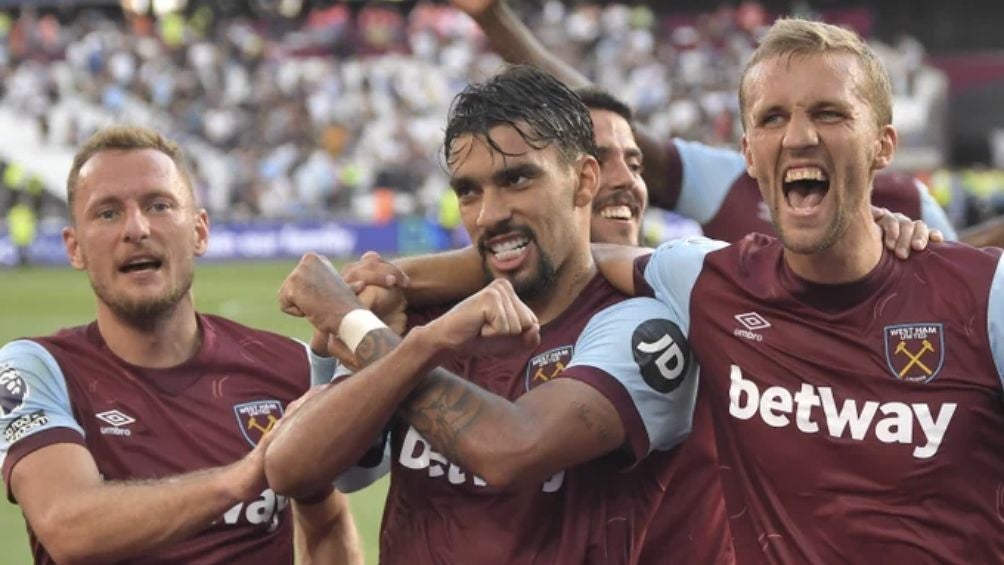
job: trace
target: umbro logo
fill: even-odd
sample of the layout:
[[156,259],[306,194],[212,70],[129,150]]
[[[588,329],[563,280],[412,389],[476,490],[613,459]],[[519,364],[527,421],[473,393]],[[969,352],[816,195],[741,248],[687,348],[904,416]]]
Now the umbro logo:
[[100,430],[103,435],[111,435],[130,436],[132,431],[124,427],[137,421],[134,418],[118,410],[110,410],[95,414],[95,417],[111,426],[100,427]]
[[771,323],[758,313],[754,312],[748,312],[733,316],[744,328],[737,328],[733,331],[734,335],[755,341],[762,341],[764,337],[757,332],[771,327]]

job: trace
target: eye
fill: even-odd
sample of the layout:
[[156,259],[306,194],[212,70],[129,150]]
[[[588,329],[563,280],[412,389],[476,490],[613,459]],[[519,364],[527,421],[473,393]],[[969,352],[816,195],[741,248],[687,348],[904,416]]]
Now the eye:
[[172,209],[174,207],[168,201],[159,200],[154,202],[149,206],[150,210],[154,211],[159,213],[166,212]]
[[783,122],[784,118],[783,114],[776,112],[763,115],[759,121],[759,125],[764,126],[768,126],[777,125]]
[[115,219],[117,216],[117,210],[113,209],[103,209],[95,212],[95,218],[102,220],[109,221]]
[[628,163],[629,169],[636,175],[641,175],[644,171],[644,167],[641,161],[633,161]]
[[844,113],[834,110],[822,110],[816,113],[817,118],[823,121],[838,121],[844,118]]
[[522,188],[529,184],[532,180],[532,175],[526,171],[514,170],[512,171],[507,171],[501,180],[503,185],[507,187],[518,188]]
[[454,187],[454,191],[459,201],[464,202],[474,199],[478,196],[479,192],[473,186],[467,185],[459,185]]

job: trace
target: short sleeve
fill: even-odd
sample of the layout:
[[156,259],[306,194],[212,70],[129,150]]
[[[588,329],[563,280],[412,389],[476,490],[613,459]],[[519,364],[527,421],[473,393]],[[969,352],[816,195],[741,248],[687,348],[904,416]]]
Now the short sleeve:
[[1004,389],[1004,254],[1002,254],[998,261],[991,284],[989,296],[987,317],[988,321],[988,336],[992,357]]
[[350,493],[366,488],[390,472],[391,452],[389,438],[389,432],[384,432],[374,443],[359,462],[336,478],[334,485],[340,491]]
[[336,358],[317,355],[309,346],[305,344],[310,366],[311,387],[329,383],[334,379],[338,363]]
[[926,184],[917,179],[913,179],[913,183],[919,193],[921,218],[928,226],[932,230],[936,229],[941,231],[946,241],[957,241],[958,237],[956,232],[953,226],[949,220],[944,210],[938,203],[931,194]]
[[74,417],[65,378],[57,362],[47,350],[36,342],[25,340],[17,340],[9,343],[0,350],[0,430],[0,464],[10,497],[10,473],[19,459],[36,450],[51,444],[70,442],[84,444],[84,431]]
[[599,312],[589,322],[577,341],[572,358],[562,377],[578,379],[592,385],[611,401],[622,417],[631,451],[636,461],[642,459],[652,450],[669,450],[686,437],[690,430],[697,390],[697,363],[681,328],[681,316],[666,305],[650,298],[636,298],[623,301]]
[[712,147],[701,143],[674,139],[673,141],[679,154],[682,168],[682,184],[674,211],[704,225],[717,215],[723,203],[739,177],[746,173],[746,165],[743,156],[734,150]]
[[695,283],[703,268],[706,255],[712,252],[727,247],[727,243],[700,237],[692,237],[666,242],[657,248],[644,266],[644,282],[651,290],[651,296],[664,303],[671,309],[686,316],[681,320],[684,333],[689,332],[689,309],[690,299]]

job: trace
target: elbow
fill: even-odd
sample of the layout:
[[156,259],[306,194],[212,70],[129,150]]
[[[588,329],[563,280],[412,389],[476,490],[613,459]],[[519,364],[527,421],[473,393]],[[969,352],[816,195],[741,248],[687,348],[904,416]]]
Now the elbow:
[[89,536],[81,535],[74,526],[75,520],[65,520],[58,516],[51,516],[31,525],[39,540],[54,562],[63,565],[86,565],[102,563],[106,563],[111,560],[106,552],[102,552],[98,541]]
[[281,444],[271,444],[266,452],[265,461],[265,474],[269,487],[277,494],[297,499],[310,499],[316,497],[320,491],[330,489],[331,481],[320,475],[318,467],[294,449],[288,450]]
[[296,498],[302,495],[308,480],[299,469],[299,458],[287,452],[282,443],[272,443],[266,451],[264,468],[268,486],[277,494]]
[[551,474],[541,467],[539,460],[537,447],[538,443],[532,436],[518,442],[508,442],[505,449],[490,448],[489,452],[478,454],[471,462],[471,471],[488,484],[493,487],[508,491],[517,490],[545,480]]

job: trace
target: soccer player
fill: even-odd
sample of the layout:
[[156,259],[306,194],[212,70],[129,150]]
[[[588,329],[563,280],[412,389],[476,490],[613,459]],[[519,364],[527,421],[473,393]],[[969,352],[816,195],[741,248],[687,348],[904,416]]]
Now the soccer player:
[[[72,224],[62,234],[72,266],[86,272],[96,297],[97,321],[46,337],[16,340],[0,349],[0,460],[9,498],[20,505],[27,522],[36,563],[293,563],[293,527],[287,500],[267,487],[263,466],[269,434],[289,404],[309,390],[311,370],[304,344],[214,316],[196,313],[192,296],[194,258],[206,251],[209,235],[208,215],[195,205],[189,174],[178,146],[154,132],[134,127],[116,127],[97,132],[77,153],[66,185]],[[325,563],[361,563],[357,536],[344,496],[327,488],[292,506],[310,559]],[[316,359],[321,374],[326,361]]]
[[892,160],[898,138],[892,124],[889,76],[868,46],[852,32],[818,22],[780,20],[772,26],[743,73],[740,89],[744,156],[748,173],[756,178],[780,238],[756,235],[729,247],[700,239],[666,245],[632,265],[620,259],[601,266],[624,288],[652,295],[684,315],[685,334],[701,362],[701,388],[709,393],[736,556],[739,562],[794,563],[841,563],[998,562],[1004,553],[998,492],[1004,467],[1004,412],[1000,403],[1004,376],[1004,277],[1000,248],[980,250],[953,243],[939,244],[905,261],[891,260],[867,211],[871,181]]
[[[636,127],[633,134],[645,158],[644,177],[653,205],[674,211],[698,222],[707,237],[733,242],[752,232],[774,234],[775,230],[754,178],[747,174],[742,155],[735,151],[677,139],[661,140]],[[478,23],[497,52],[509,62],[531,64],[552,74],[573,88],[586,88],[591,84],[582,74],[547,51],[512,11],[505,0],[450,0],[453,5],[470,15]],[[875,176],[872,201],[876,206],[922,220],[949,240],[956,239],[955,232],[944,212],[921,182],[908,175],[883,172]],[[897,251],[901,257],[908,256],[906,248]],[[896,233],[886,233],[892,242]],[[923,244],[917,243],[913,249],[921,249]]]
[[[644,352],[625,369],[625,384],[585,367],[563,371],[589,318],[602,307],[623,300],[595,270],[589,243],[589,227],[599,175],[590,116],[578,97],[553,78],[529,67],[516,67],[461,93],[452,105],[444,150],[464,223],[479,251],[479,264],[495,282],[442,317],[437,310],[412,316],[413,329],[403,340],[374,320],[330,265],[314,255],[306,255],[279,292],[285,310],[307,317],[318,329],[339,335],[364,369],[309,401],[277,434],[268,450],[266,467],[270,483],[279,492],[295,495],[312,492],[356,461],[390,420],[392,457],[391,482],[381,532],[382,563],[635,563],[647,525],[664,496],[669,450],[688,432],[696,369],[684,341],[666,341],[668,335],[681,336],[668,309],[649,299],[644,328],[631,328]],[[658,394],[678,408],[643,421],[627,399]],[[479,335],[516,335],[519,349],[502,351],[478,340]],[[644,430],[644,441],[624,443],[626,428]],[[660,386],[660,391],[645,383],[645,374]]]

